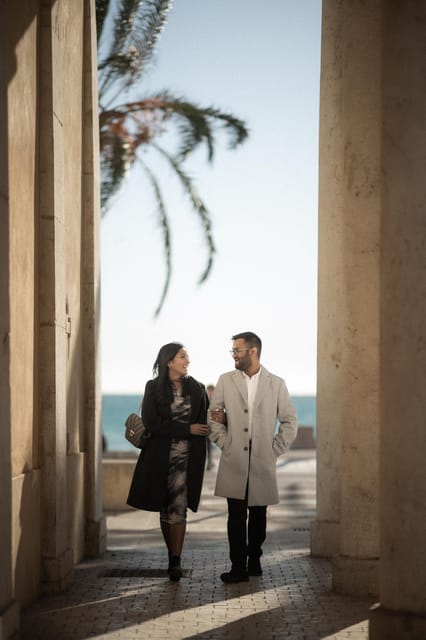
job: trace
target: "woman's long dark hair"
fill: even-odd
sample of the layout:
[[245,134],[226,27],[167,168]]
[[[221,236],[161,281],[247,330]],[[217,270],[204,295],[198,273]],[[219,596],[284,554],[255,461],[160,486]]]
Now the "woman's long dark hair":
[[172,389],[169,377],[168,364],[184,346],[181,343],[173,342],[172,343],[168,343],[162,346],[159,351],[153,366],[153,374],[155,378],[158,378],[158,390],[157,390],[159,399],[163,402],[170,403],[172,399]]

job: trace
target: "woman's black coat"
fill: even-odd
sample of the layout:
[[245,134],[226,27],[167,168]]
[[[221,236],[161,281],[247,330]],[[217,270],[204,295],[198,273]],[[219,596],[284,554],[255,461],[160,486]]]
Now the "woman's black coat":
[[142,418],[150,437],[147,444],[142,450],[136,465],[127,502],[130,506],[149,511],[158,511],[163,507],[166,497],[170,448],[172,438],[189,439],[188,463],[187,468],[187,493],[188,507],[193,511],[197,510],[200,498],[205,464],[206,450],[206,436],[190,435],[190,424],[196,423],[207,424],[207,417],[208,399],[204,386],[193,378],[189,376],[185,381],[185,394],[190,394],[191,404],[191,414],[187,423],[172,419],[170,404],[159,401],[158,394],[158,378],[147,382],[142,404]]

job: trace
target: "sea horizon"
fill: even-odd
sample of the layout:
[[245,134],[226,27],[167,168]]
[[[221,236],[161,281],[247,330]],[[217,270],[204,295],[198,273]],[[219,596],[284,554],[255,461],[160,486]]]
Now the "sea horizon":
[[[106,449],[109,451],[135,451],[135,448],[124,438],[125,425],[125,421],[128,415],[133,412],[138,413],[142,397],[142,393],[106,393],[102,392],[102,432],[106,442]],[[298,417],[298,422],[300,426],[311,426],[316,434],[316,395],[302,394],[292,394],[291,398],[296,409]]]

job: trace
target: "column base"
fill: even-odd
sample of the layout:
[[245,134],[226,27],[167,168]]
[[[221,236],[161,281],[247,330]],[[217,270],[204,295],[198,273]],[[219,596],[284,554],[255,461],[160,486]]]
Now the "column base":
[[18,636],[19,627],[20,623],[19,614],[19,607],[16,601],[11,601],[8,606],[1,611],[0,616],[0,640],[6,640],[13,637],[15,633]]
[[376,605],[370,610],[369,623],[369,640],[402,640],[424,640],[426,637],[426,615],[422,616],[415,614],[399,611],[388,610],[380,605]]
[[378,578],[379,558],[355,558],[339,555],[332,559],[332,590],[338,593],[349,595],[370,596],[376,596],[378,593]]
[[58,593],[64,591],[68,585],[72,582],[73,576],[73,554],[71,549],[66,549],[64,553],[61,556],[52,558],[53,557],[43,556],[42,560],[43,574],[42,587],[44,593]]
[[338,554],[340,542],[340,523],[336,521],[316,520],[310,522],[310,536],[311,554],[312,556],[329,558]]
[[105,552],[107,539],[106,530],[106,519],[102,516],[98,521],[86,520],[85,541],[85,553],[86,557],[95,558],[100,556]]

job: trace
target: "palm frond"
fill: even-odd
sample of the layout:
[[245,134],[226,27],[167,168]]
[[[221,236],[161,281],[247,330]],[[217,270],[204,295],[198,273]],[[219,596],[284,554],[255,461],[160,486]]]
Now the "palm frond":
[[113,37],[108,53],[99,64],[98,68],[100,75],[100,96],[104,97],[112,84],[118,83],[119,92],[125,91],[141,74],[152,57],[158,40],[165,23],[172,4],[172,0],[122,0],[117,12],[114,22]]
[[165,280],[158,305],[154,313],[154,317],[157,317],[160,313],[162,308],[170,285],[172,269],[171,252],[171,235],[169,221],[166,209],[158,181],[153,173],[145,163],[140,160],[140,162],[144,170],[151,182],[154,192],[158,208],[159,220],[163,235],[163,246],[165,251],[166,265],[166,275]]
[[224,112],[214,107],[204,107],[168,92],[160,92],[147,99],[124,103],[116,106],[111,110],[103,109],[100,116],[101,121],[109,118],[111,114],[125,114],[139,120],[144,119],[154,120],[158,123],[174,119],[177,123],[180,141],[179,149],[177,155],[182,160],[192,152],[202,143],[206,144],[208,153],[208,160],[212,161],[214,153],[214,138],[217,126],[221,126],[225,129],[228,136],[228,148],[234,149],[245,141],[249,133],[247,126],[242,120],[229,113]]
[[[102,167],[106,174],[102,185],[105,189],[102,194],[102,204],[104,211],[110,198],[115,194],[124,179],[127,170],[133,163],[138,149],[143,145],[152,144],[154,139],[164,131],[166,123],[171,119],[176,119],[181,141],[176,158],[176,166],[182,170],[181,164],[185,159],[199,144],[206,143],[209,161],[213,158],[217,122],[225,128],[230,139],[229,146],[233,148],[243,142],[249,134],[245,124],[234,116],[224,113],[212,107],[204,108],[180,98],[175,98],[163,92],[150,98],[118,105],[112,109],[102,109],[99,117],[100,127],[100,144]],[[177,169],[175,174],[183,181]]]
[[189,196],[193,208],[198,215],[201,223],[208,252],[208,257],[206,266],[199,279],[198,284],[203,283],[209,275],[212,268],[214,256],[216,249],[214,243],[212,231],[211,215],[199,195],[192,180],[183,169],[179,161],[157,144],[152,143],[152,145],[169,163],[183,186],[185,194]]
[[[103,214],[122,185],[128,172],[138,158],[151,183],[157,204],[159,221],[162,229],[166,268],[166,277],[155,316],[159,315],[167,295],[171,280],[172,268],[170,223],[160,185],[155,175],[139,156],[139,150],[150,145],[167,160],[181,184],[200,220],[208,252],[206,265],[199,279],[200,284],[210,275],[216,250],[213,239],[211,215],[198,193],[192,180],[183,167],[184,160],[201,145],[206,145],[208,162],[213,160],[218,130],[225,130],[230,150],[242,144],[248,136],[248,128],[242,120],[213,106],[203,107],[167,91],[160,92],[148,98],[116,104],[118,100],[140,76],[146,69],[153,56],[156,45],[172,5],[171,0],[96,0],[98,39],[98,48],[106,52],[99,55],[99,78],[101,181],[101,205]],[[170,126],[174,126],[178,133],[178,151],[172,154],[154,141]],[[111,38],[107,36],[112,25]]]
[[228,147],[234,149],[245,141],[249,133],[248,128],[242,120],[229,113],[224,112],[214,107],[203,107],[195,103],[188,101],[181,97],[174,96],[168,92],[162,92],[155,96],[159,101],[161,106],[157,107],[170,113],[170,117],[179,118],[179,128],[181,141],[178,156],[183,159],[202,143],[207,144],[208,154],[208,160],[212,161],[214,153],[214,126],[218,123],[223,125],[229,137]]
[[121,0],[120,6],[118,8],[117,14],[114,21],[113,38],[111,46],[111,54],[122,52],[134,28],[136,15],[139,8],[143,3],[143,0]]
[[98,46],[101,39],[106,18],[109,10],[110,4],[110,0],[96,0],[96,18],[97,34],[97,38]]
[[[138,14],[134,29],[131,34],[130,38],[132,43],[139,51],[142,64],[145,64],[152,59],[157,43],[166,22],[172,6],[173,0],[147,0]],[[141,65],[139,73],[144,69]]]
[[111,130],[106,133],[101,134],[101,144],[102,148],[101,161],[101,211],[104,216],[115,194],[117,193],[134,161],[134,147],[131,140],[127,139],[122,133],[118,131]]

